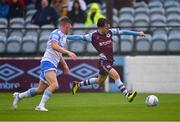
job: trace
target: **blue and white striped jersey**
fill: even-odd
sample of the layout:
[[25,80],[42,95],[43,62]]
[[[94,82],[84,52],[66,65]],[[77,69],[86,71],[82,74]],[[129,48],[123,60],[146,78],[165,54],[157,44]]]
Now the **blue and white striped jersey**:
[[52,63],[57,67],[58,64],[62,55],[62,53],[58,52],[53,49],[52,50],[51,43],[53,41],[57,41],[60,47],[65,48],[66,48],[67,44],[66,43],[67,35],[66,35],[59,29],[54,30],[50,35],[47,43],[47,45],[46,50],[43,57],[42,58],[41,62],[44,61],[50,61]]

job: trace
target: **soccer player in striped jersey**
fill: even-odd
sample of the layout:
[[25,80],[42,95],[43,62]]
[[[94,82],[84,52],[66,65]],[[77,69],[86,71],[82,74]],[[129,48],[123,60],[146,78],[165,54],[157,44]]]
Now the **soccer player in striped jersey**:
[[61,17],[58,23],[59,29],[54,30],[50,35],[47,43],[47,47],[43,57],[42,56],[40,67],[41,70],[39,78],[40,78],[39,86],[36,88],[31,88],[28,90],[24,92],[20,93],[16,92],[13,94],[14,98],[13,105],[14,109],[17,109],[19,101],[23,99],[28,97],[32,97],[38,94],[43,93],[42,99],[41,100],[39,104],[35,109],[35,110],[40,111],[47,111],[49,110],[45,108],[45,104],[50,97],[51,97],[53,92],[59,87],[56,75],[57,67],[59,62],[63,65],[64,71],[64,73],[68,73],[69,69],[69,68],[64,59],[62,55],[63,54],[64,54],[68,55],[71,59],[76,60],[77,56],[72,52],[71,52],[66,49],[65,50],[66,44],[66,42],[67,34],[71,28],[72,27],[70,19],[67,17]]
[[103,18],[100,18],[97,23],[97,27],[98,27],[97,31],[84,35],[69,35],[68,34],[67,39],[73,41],[77,41],[79,40],[84,41],[91,42],[97,51],[99,55],[99,74],[98,78],[91,78],[84,81],[79,81],[81,82],[75,81],[73,83],[72,93],[74,94],[77,92],[78,88],[83,86],[95,84],[102,84],[106,79],[108,75],[115,81],[115,83],[124,96],[127,97],[128,101],[131,102],[132,102],[137,93],[135,91],[133,92],[129,92],[126,87],[123,83],[120,78],[120,76],[114,68],[112,67],[113,63],[113,50],[112,41],[113,43],[112,36],[115,35],[119,35],[117,34],[126,35],[143,36],[145,35],[144,32],[138,32],[126,30],[112,29],[110,29],[110,24],[108,20]]

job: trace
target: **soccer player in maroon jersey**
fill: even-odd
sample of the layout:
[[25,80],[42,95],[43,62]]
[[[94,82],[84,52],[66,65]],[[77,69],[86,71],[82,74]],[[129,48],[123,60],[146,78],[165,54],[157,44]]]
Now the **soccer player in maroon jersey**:
[[143,36],[145,35],[144,32],[138,32],[126,30],[120,30],[116,28],[112,29],[110,29],[110,24],[108,20],[104,18],[100,18],[97,23],[97,31],[84,35],[69,35],[68,34],[67,39],[74,41],[80,40],[85,41],[93,43],[92,44],[98,52],[99,56],[99,74],[98,78],[91,78],[84,81],[79,81],[81,82],[75,81],[73,83],[72,93],[74,94],[77,92],[78,88],[83,86],[95,84],[103,84],[106,79],[108,75],[114,80],[115,80],[115,83],[124,96],[127,97],[128,101],[131,102],[132,102],[137,93],[135,92],[137,91],[131,92],[129,92],[123,83],[120,78],[120,76],[116,70],[112,67],[113,63],[113,48],[112,41],[113,43],[112,36],[113,35],[122,34],[126,35]]

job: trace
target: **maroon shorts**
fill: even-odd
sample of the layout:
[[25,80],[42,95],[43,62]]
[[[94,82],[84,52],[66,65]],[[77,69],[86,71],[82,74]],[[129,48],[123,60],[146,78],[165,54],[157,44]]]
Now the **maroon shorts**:
[[101,75],[105,75],[112,69],[113,61],[101,60],[99,60],[99,74]]

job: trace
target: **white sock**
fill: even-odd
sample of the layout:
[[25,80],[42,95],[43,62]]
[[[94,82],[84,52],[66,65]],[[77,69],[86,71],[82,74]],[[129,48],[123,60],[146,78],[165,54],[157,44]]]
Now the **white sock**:
[[96,84],[96,79],[98,78],[93,78],[83,81],[80,82],[80,86],[85,86],[89,85]]
[[26,91],[19,94],[19,98],[22,99],[28,97],[34,97],[36,94],[35,90],[37,89],[35,88],[31,88]]
[[51,92],[47,89],[45,90],[40,103],[39,106],[44,107],[46,102],[47,102],[48,99],[52,96],[52,92]]
[[128,91],[123,83],[120,79],[116,79],[118,80],[115,80],[115,83],[118,88],[119,88],[123,95],[127,97],[128,93]]

